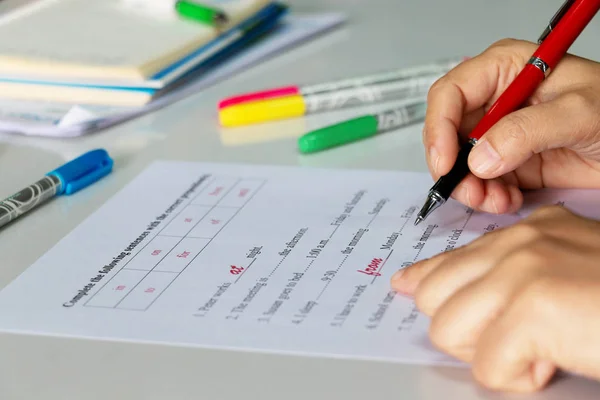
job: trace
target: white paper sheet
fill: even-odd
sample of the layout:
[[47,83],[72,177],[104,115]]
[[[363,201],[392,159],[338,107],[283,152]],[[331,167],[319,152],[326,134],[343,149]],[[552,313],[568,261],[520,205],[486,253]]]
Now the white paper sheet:
[[451,201],[418,227],[413,226],[416,213],[431,182],[427,174],[380,171],[366,171],[170,162],[156,162],[0,292],[0,331],[245,350],[384,360],[413,363],[463,365],[433,349],[427,338],[428,319],[417,311],[412,300],[390,291],[389,279],[395,271],[425,257],[459,246],[484,233],[515,222],[539,204],[563,202],[566,206],[590,216],[599,217],[600,191],[542,192],[530,195],[520,215],[496,216],[477,214],[457,203]]
[[284,18],[282,25],[262,40],[214,68],[197,74],[193,80],[142,107],[121,107],[12,100],[0,100],[0,131],[36,136],[65,137],[73,137],[100,130],[158,109],[198,92],[223,79],[272,57],[285,50],[337,26],[345,21],[345,16],[337,13],[324,14],[290,15]]

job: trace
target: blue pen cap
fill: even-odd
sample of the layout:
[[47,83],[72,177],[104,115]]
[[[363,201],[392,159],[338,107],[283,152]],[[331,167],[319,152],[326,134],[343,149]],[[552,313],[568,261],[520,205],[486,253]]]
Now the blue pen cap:
[[111,172],[114,163],[107,152],[103,149],[97,149],[86,153],[79,157],[48,173],[47,175],[54,175],[62,181],[61,190],[58,194],[63,194],[70,195],[82,189],[99,180]]

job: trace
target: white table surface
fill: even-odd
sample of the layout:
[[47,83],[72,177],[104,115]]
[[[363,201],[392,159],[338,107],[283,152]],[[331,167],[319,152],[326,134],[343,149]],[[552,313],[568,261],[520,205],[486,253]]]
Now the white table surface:
[[[339,168],[366,168],[426,171],[419,127],[311,156],[298,155],[294,138],[301,132],[297,121],[273,124],[259,128],[270,139],[236,144],[234,138],[254,137],[251,130],[221,131],[216,124],[215,103],[228,94],[293,82],[313,82],[405,65],[414,65],[442,57],[477,54],[499,38],[511,37],[535,40],[560,4],[560,0],[417,0],[297,0],[290,3],[295,11],[345,11],[350,19],[344,27],[160,111],[88,137],[65,140],[34,138],[0,134],[0,197],[7,196],[38,179],[45,172],[89,149],[104,146],[115,158],[114,174],[73,197],[52,201],[0,232],[0,285],[6,285],[154,160],[163,159],[311,166]],[[337,398],[349,400],[371,398],[468,400],[513,398],[507,395],[490,393],[474,384],[467,369],[436,368],[357,361],[346,361],[100,342],[69,339],[1,335],[0,340],[0,399],[55,400],[80,399],[284,399]],[[597,399],[600,385],[583,379],[563,378],[544,392],[525,399]],[[600,60],[600,17],[593,22],[570,50],[580,55]],[[24,1],[18,0],[0,0],[0,12]],[[320,116],[308,121],[318,124]]]

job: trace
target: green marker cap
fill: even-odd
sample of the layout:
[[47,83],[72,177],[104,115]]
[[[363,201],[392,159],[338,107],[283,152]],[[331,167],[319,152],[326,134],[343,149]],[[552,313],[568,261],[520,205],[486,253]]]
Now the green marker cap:
[[221,25],[227,22],[228,20],[227,16],[222,11],[215,8],[206,6],[193,1],[180,0],[175,3],[175,10],[182,16],[197,21],[213,25]]
[[347,121],[310,132],[299,138],[298,143],[299,150],[303,153],[308,153],[315,152],[342,145],[367,138],[377,134],[378,130],[378,122],[376,117],[370,115]]

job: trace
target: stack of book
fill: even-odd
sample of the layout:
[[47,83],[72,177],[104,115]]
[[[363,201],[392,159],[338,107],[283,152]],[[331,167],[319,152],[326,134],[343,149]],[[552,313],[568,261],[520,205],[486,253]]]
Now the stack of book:
[[40,0],[0,19],[0,100],[63,102],[73,104],[103,105],[133,107],[143,106],[194,76],[196,72],[234,54],[256,39],[270,32],[287,12],[286,5],[269,0],[210,0],[202,1],[219,8],[227,17],[224,23],[216,25],[206,24],[183,16],[177,12],[173,0]]

